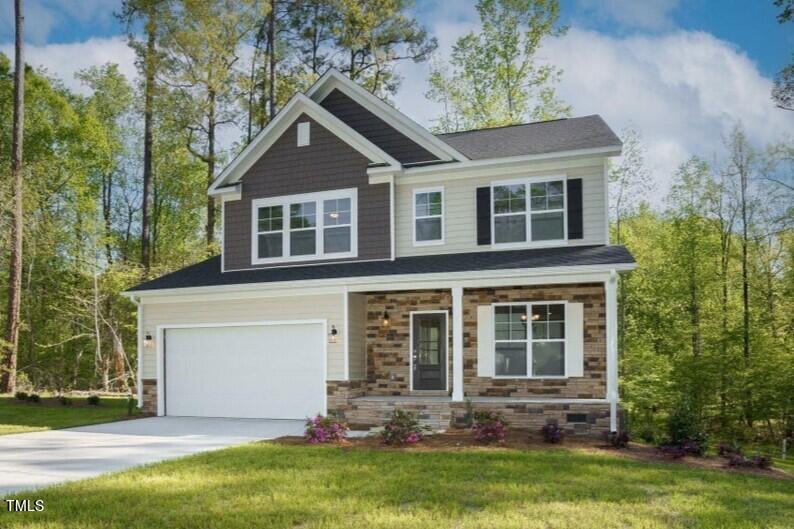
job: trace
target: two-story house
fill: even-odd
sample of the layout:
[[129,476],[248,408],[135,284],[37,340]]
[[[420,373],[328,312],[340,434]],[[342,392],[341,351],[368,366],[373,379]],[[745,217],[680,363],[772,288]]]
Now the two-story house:
[[503,411],[514,426],[537,427],[551,420],[572,431],[593,433],[616,428],[618,408],[616,285],[619,273],[636,267],[626,248],[608,244],[607,159],[621,153],[621,141],[598,115],[438,135],[434,135],[338,72],[330,70],[305,94],[297,94],[221,174],[207,191],[221,203],[223,225],[222,254],[135,287],[127,293],[138,305],[139,403],[157,415],[301,419],[317,413],[338,413],[354,424],[379,424],[396,408],[419,411],[423,421],[440,429],[462,419],[468,408]]

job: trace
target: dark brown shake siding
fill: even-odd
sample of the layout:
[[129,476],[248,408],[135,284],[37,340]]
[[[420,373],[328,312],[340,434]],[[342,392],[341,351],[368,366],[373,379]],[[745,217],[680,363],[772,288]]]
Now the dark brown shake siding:
[[320,104],[327,110],[400,162],[404,164],[416,162],[437,160],[438,158],[421,146],[405,136],[394,128],[340,91],[335,89],[327,95]]
[[[242,199],[225,203],[224,232],[225,271],[301,264],[294,262],[278,264],[251,265],[251,201],[255,199],[358,187],[358,260],[390,259],[390,205],[388,184],[369,185],[366,172],[369,162],[364,156],[307,116],[301,115],[242,178]],[[310,131],[310,145],[297,148],[297,122],[311,122]],[[315,263],[329,261],[309,261]]]

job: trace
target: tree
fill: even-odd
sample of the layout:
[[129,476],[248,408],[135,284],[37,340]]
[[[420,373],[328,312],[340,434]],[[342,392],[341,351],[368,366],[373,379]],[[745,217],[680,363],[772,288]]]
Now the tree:
[[558,99],[554,86],[563,72],[554,66],[537,62],[537,53],[544,39],[562,35],[567,29],[558,25],[559,5],[558,0],[478,0],[477,7],[482,26],[479,32],[472,32],[458,39],[453,49],[449,65],[437,61],[431,69],[429,98],[444,105],[445,112],[437,121],[436,129],[443,132],[515,124],[529,119],[535,121],[554,119],[570,115],[571,108]]
[[[778,73],[775,79],[772,91],[772,98],[778,107],[785,110],[794,111],[794,55],[792,55],[792,61]],[[783,9],[777,17],[778,23],[783,24],[794,20],[794,0],[775,0],[775,5]]]
[[24,45],[23,33],[24,20],[22,0],[15,0],[15,59],[13,121],[11,167],[12,195],[13,205],[12,209],[10,254],[8,286],[7,318],[4,348],[5,352],[0,379],[0,392],[14,392],[16,388],[22,282],[24,209],[23,202],[23,153],[25,78]]
[[[153,180],[153,139],[154,117],[154,101],[156,90],[156,78],[162,63],[157,47],[158,36],[161,29],[160,19],[164,14],[170,0],[124,0],[122,10],[118,16],[121,20],[126,22],[128,29],[128,42],[137,53],[137,66],[143,77],[143,104],[144,126],[143,159],[141,236],[141,262],[147,273],[151,265],[151,203]],[[139,42],[133,30],[134,23],[139,20],[144,24],[145,43]]]
[[[179,98],[184,125],[188,132],[185,143],[190,152],[205,164],[207,188],[213,181],[218,158],[217,137],[219,128],[235,122],[238,110],[235,106],[236,90],[240,74],[236,68],[239,58],[239,47],[256,27],[256,22],[261,19],[261,4],[255,0],[236,2],[232,0],[183,0],[178,7],[168,12],[164,18],[165,29],[163,43],[166,65],[163,80]],[[214,197],[206,198],[206,214],[205,237],[208,252],[214,252],[216,213]]]
[[[334,27],[334,45],[339,55],[334,64],[344,73],[374,94],[384,97],[395,93],[399,87],[400,79],[393,67],[399,62],[409,60],[416,62],[426,61],[437,47],[437,39],[428,37],[426,29],[405,13],[413,4],[407,0],[332,0],[332,5],[338,13],[338,23]],[[308,34],[316,38],[314,33]]]
[[640,132],[630,126],[622,131],[621,135],[623,143],[622,154],[618,162],[609,161],[608,176],[610,195],[610,215],[615,224],[616,244],[622,244],[621,224],[624,217],[631,215],[636,211],[643,199],[650,196],[655,186],[649,171],[644,164],[645,151]]

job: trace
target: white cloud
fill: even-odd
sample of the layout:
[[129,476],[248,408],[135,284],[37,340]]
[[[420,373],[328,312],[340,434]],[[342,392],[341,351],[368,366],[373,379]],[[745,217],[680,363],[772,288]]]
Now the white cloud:
[[[120,0],[28,0],[23,2],[24,28],[25,40],[37,44],[42,45],[46,43],[51,34],[56,28],[76,25],[90,25],[91,29],[95,31],[100,28],[105,29],[111,26],[114,22],[114,12],[118,10],[121,4]],[[0,36],[3,40],[14,41],[14,6],[11,0],[0,1]]]
[[[101,65],[109,62],[118,64],[121,72],[131,81],[136,77],[135,60],[135,55],[133,50],[127,46],[126,39],[122,37],[94,38],[85,41],[65,44],[25,45],[25,60],[29,65],[46,69],[49,74],[61,79],[66,87],[79,93],[86,94],[87,90],[74,76],[77,71],[93,65]],[[13,63],[13,44],[0,44],[0,52],[4,53],[10,57]]]
[[[657,205],[666,192],[675,169],[690,156],[699,155],[709,160],[723,154],[722,140],[739,120],[746,129],[750,140],[759,146],[794,135],[794,121],[789,114],[774,107],[770,100],[771,80],[762,76],[753,62],[734,46],[707,33],[680,31],[662,35],[614,37],[573,27],[565,37],[548,41],[541,52],[544,59],[564,69],[558,95],[573,106],[574,115],[600,114],[617,133],[629,124],[641,132],[647,151],[646,161],[660,191],[650,200]],[[405,77],[404,88],[395,99],[397,106],[421,124],[428,125],[440,112],[439,106],[419,98],[426,89],[427,64],[401,70]],[[459,33],[469,31],[467,23]]]
[[599,18],[615,22],[623,27],[654,30],[671,28],[674,24],[671,13],[678,6],[681,0],[580,0],[579,7],[583,10],[582,17],[588,17],[595,16]]

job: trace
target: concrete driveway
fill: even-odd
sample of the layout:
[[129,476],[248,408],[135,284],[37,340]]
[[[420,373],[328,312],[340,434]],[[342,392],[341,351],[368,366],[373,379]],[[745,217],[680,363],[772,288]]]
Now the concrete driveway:
[[59,430],[0,436],[0,496],[44,486],[91,477],[132,467],[253,441],[271,439],[287,435],[300,435],[303,431],[303,421],[280,420],[175,417],[156,417]]

